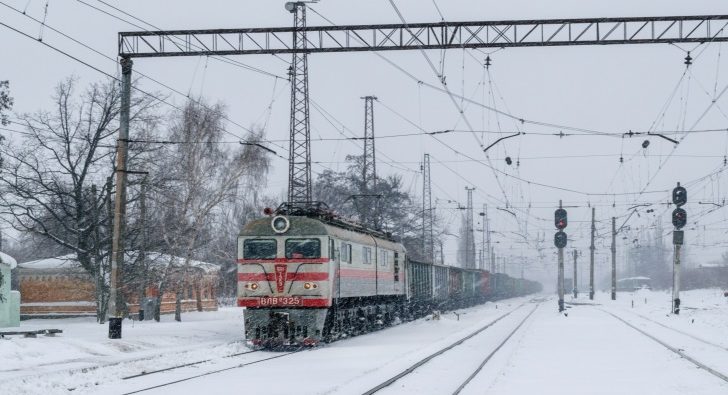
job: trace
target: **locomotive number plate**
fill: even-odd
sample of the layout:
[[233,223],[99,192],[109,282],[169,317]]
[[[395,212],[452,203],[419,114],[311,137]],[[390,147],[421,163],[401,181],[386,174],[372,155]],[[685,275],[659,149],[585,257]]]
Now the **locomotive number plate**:
[[259,301],[260,306],[298,306],[302,304],[301,298],[296,296],[291,297],[261,297]]

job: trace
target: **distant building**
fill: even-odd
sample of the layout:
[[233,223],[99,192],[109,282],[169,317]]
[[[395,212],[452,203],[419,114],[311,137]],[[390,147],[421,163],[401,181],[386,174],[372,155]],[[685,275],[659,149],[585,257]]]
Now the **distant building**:
[[11,271],[16,268],[17,263],[13,258],[6,254],[0,252],[0,327],[15,327],[19,326],[19,314],[20,295],[18,291],[11,291]]
[[[20,313],[23,318],[44,317],[92,316],[96,314],[96,279],[83,269],[73,254],[22,263],[18,265],[18,274],[19,286],[22,296],[20,307]],[[165,273],[167,279],[160,309],[162,314],[174,312],[177,294],[180,293],[182,311],[209,311],[217,309],[217,284],[219,277],[219,266],[212,264],[193,260],[185,267],[183,258],[150,252],[146,256],[146,261],[149,266],[149,280],[145,287],[144,298],[159,298],[159,281]],[[124,291],[129,313],[135,315],[139,310],[139,298],[142,293],[140,284],[130,279]],[[136,258],[136,253],[126,256],[129,263]]]

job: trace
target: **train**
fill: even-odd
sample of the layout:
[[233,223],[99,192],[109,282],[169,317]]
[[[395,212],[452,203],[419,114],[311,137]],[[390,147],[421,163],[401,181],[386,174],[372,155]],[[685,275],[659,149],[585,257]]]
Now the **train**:
[[284,203],[275,210],[265,209],[265,217],[248,222],[238,236],[238,284],[237,305],[244,308],[245,339],[253,346],[267,347],[294,346],[311,346],[372,331],[399,322],[418,318],[437,310],[449,310],[471,306],[490,300],[531,294],[541,290],[541,284],[529,280],[512,278],[504,274],[492,274],[487,271],[434,264],[410,259],[402,243],[388,233],[371,229],[336,216],[321,203],[304,209]]

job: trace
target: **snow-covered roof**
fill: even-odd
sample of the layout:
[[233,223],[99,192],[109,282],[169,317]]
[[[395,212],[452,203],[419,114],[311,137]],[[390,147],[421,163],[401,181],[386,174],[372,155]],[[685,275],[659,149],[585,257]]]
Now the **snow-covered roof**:
[[651,278],[647,277],[640,276],[636,276],[636,277],[623,278],[618,280],[618,282],[621,281],[638,281],[647,280],[651,280]]
[[[147,259],[150,264],[154,266],[157,265],[164,267],[170,264],[174,267],[181,267],[185,266],[185,258],[156,252],[147,252]],[[189,266],[201,269],[209,273],[219,269],[219,265],[190,259]],[[136,251],[127,255],[129,259],[136,259]]]
[[727,264],[723,262],[712,262],[708,263],[703,263],[699,264],[698,268],[727,268],[728,264]]
[[[74,254],[71,254],[62,256],[37,260],[21,263],[19,268],[30,269],[75,269],[81,267]],[[151,266],[155,266],[164,267],[170,264],[174,267],[181,267],[185,265],[185,258],[174,256],[157,252],[147,252],[147,260]],[[219,269],[219,265],[195,260],[190,260],[189,267],[199,268],[208,273],[213,272]],[[135,261],[138,255],[138,251],[130,251],[125,254],[126,261]],[[15,260],[12,261],[11,267],[15,267]],[[4,254],[0,255],[5,263]]]
[[14,269],[17,265],[17,261],[12,257],[2,252],[0,252],[0,262],[4,264],[9,265],[11,269]]
[[56,257],[41,259],[32,261],[24,262],[19,265],[20,268],[33,269],[59,269],[80,268],[79,262],[75,259],[75,255],[70,254],[67,255]]

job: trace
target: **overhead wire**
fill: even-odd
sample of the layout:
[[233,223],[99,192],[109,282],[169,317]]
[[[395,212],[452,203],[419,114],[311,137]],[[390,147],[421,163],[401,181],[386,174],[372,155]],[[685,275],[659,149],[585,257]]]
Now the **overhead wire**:
[[[110,78],[119,82],[119,78],[110,74],[71,54],[45,42],[36,40],[41,44],[49,48]],[[117,60],[57,29],[46,24],[46,28],[79,45],[117,64]],[[163,87],[204,107],[210,108],[199,100],[192,98],[188,95],[136,69],[136,73]],[[132,84],[133,89],[175,109],[181,111],[181,107],[165,99],[150,93]],[[21,14],[25,17],[37,23],[42,23],[39,20],[9,5],[3,1],[0,1],[1,5]],[[224,115],[225,120],[247,132],[252,133],[252,129],[246,127],[236,122]],[[4,26],[22,35],[35,40],[33,37],[21,31],[3,23]],[[238,138],[242,138],[227,131],[224,132]],[[285,150],[285,146],[277,145],[278,148]]]

